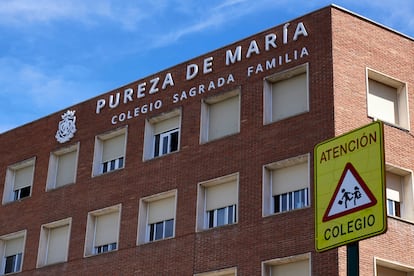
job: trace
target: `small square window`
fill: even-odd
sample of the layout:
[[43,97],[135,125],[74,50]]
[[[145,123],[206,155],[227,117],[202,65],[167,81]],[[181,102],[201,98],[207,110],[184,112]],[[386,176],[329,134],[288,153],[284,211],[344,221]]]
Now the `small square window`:
[[238,211],[237,213],[238,197],[238,173],[237,173],[211,180],[205,182],[199,183],[198,188],[197,221],[197,229],[198,231],[237,223]]
[[149,224],[149,241],[153,241],[158,240],[169,238],[173,236],[174,224],[174,219],[170,219],[162,221],[155,223],[153,223]]
[[68,257],[69,242],[71,226],[71,218],[70,218],[42,225],[41,230],[39,242],[39,249],[38,254],[37,267],[40,267],[48,265],[57,263],[66,262]]
[[27,160],[8,167],[6,174],[6,179],[4,187],[3,200],[3,204],[14,201],[17,201],[31,196],[34,175],[35,163],[35,158]]
[[213,271],[200,273],[194,274],[194,276],[236,276],[237,274],[237,268],[233,267],[232,268],[228,268],[216,270]]
[[208,228],[212,228],[222,226],[229,224],[234,224],[236,221],[236,205],[235,204],[221,208],[211,210],[207,211],[208,222]]
[[308,195],[309,190],[308,188],[304,188],[298,190],[281,194],[273,195],[274,205],[274,213],[279,213],[293,210],[298,209],[309,206],[308,200],[309,196]]
[[414,189],[412,181],[412,173],[411,171],[400,168],[387,164],[386,169],[386,183],[387,211],[387,215],[397,217],[407,220],[414,221],[414,202],[413,193]]
[[145,129],[144,148],[144,160],[146,160],[165,155],[175,152],[179,150],[180,138],[181,112],[180,108],[170,112],[159,115],[150,119],[146,121]]
[[141,244],[174,237],[175,233],[176,202],[176,190],[170,191],[144,198],[140,199],[140,204],[138,226],[138,239],[137,243]]
[[156,157],[170,153],[178,150],[178,146],[179,130],[180,129],[177,128],[157,134],[154,137],[154,157]]
[[308,76],[308,64],[305,64],[286,71],[275,74],[266,78],[264,82],[264,124],[268,124],[277,121],[290,117],[304,113],[309,111],[309,99]]
[[406,84],[402,82],[367,68],[367,98],[368,116],[400,127],[405,129],[409,129],[408,100]]
[[99,210],[94,211],[89,213],[88,216],[85,245],[85,256],[95,255],[108,252],[113,251],[118,249],[118,244],[120,223],[121,211],[121,204]]
[[221,95],[212,97],[207,99],[202,102],[201,117],[201,128],[200,139],[201,143],[205,143],[214,140],[240,132],[240,90],[234,90]]
[[26,230],[6,235],[0,237],[0,252],[2,263],[2,270],[0,274],[8,274],[22,271],[23,257],[25,244]]
[[262,263],[262,267],[263,271],[262,275],[271,276],[275,276],[282,275],[280,276],[289,275],[306,276],[311,275],[310,253],[294,256],[290,256],[285,258],[281,258],[268,261]]
[[93,173],[94,176],[98,175],[103,174],[124,168],[125,164],[126,144],[127,132],[127,128],[122,128],[108,133],[97,136],[95,140],[94,162]]
[[66,185],[75,183],[76,181],[77,165],[78,159],[79,143],[74,145],[70,146],[51,153],[50,156],[49,161],[48,176],[47,181],[46,190],[49,190],[61,187]]
[[303,208],[310,206],[309,197],[309,171],[308,154],[280,161],[270,164],[264,166],[263,173],[263,215],[267,216],[272,214],[285,212]]

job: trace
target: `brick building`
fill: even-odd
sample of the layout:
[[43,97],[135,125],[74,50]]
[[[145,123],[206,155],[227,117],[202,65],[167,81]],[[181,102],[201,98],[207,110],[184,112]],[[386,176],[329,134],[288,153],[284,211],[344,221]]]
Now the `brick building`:
[[314,217],[313,152],[315,144],[379,119],[384,121],[387,191],[388,232],[359,242],[361,275],[414,275],[414,195],[412,173],[414,169],[414,140],[411,132],[414,101],[410,90],[414,84],[414,46],[413,39],[336,6],[329,6],[119,88],[31,123],[1,134],[0,178],[5,185],[0,191],[0,240],[1,274],[19,272],[24,275],[346,275],[346,249],[341,247],[319,253],[315,251]]

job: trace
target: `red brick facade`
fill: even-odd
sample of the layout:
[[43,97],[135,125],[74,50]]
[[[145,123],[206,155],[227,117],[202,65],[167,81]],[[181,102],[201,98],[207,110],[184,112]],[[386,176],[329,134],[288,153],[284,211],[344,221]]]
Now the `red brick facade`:
[[[316,253],[314,243],[313,169],[310,170],[310,207],[264,217],[262,213],[262,191],[263,165],[309,153],[310,168],[313,168],[313,150],[315,145],[322,141],[371,122],[367,112],[367,67],[408,84],[408,89],[414,86],[414,53],[413,40],[336,7],[330,6],[250,37],[69,108],[76,111],[76,133],[70,141],[63,144],[57,143],[55,135],[64,110],[0,135],[0,179],[5,180],[8,166],[35,157],[34,178],[30,197],[0,206],[0,237],[26,229],[26,237],[21,275],[189,275],[235,267],[238,275],[262,275],[262,262],[275,259],[310,253],[311,275],[346,275],[346,262],[343,248]],[[309,111],[269,124],[264,124],[263,98],[264,78],[303,64],[308,65]],[[198,183],[238,172],[239,184],[237,223],[203,231],[196,231],[197,193]],[[388,217],[388,233],[360,242],[360,275],[374,275],[374,257],[414,268],[414,226],[412,221]],[[139,199],[175,189],[177,193],[174,238],[137,245]],[[240,132],[206,143],[200,143],[201,100],[235,89],[240,91]],[[145,120],[177,108],[181,109],[180,147],[178,151],[161,157],[143,161]],[[84,257],[85,236],[88,212],[121,204],[118,250],[94,256]],[[127,126],[125,167],[110,173],[92,177],[92,168],[96,135]],[[67,262],[36,268],[41,225],[71,217],[72,219]],[[50,153],[68,145],[79,143],[79,150],[76,183],[46,192],[46,186]],[[414,171],[414,140],[410,131],[385,124],[386,163],[409,170]],[[226,65],[226,51],[234,52],[241,45],[241,60]],[[198,74],[193,78],[185,77],[189,64],[198,64]],[[264,49],[271,33],[276,35],[277,48]],[[161,100],[162,106],[142,114],[143,105],[155,105]],[[408,90],[410,114],[414,114],[414,99]],[[111,94],[113,100],[120,96],[119,105],[109,108]],[[266,70],[266,61],[270,62],[274,57],[277,64]],[[97,112],[97,104],[102,103],[105,98],[105,106]],[[190,95],[191,87],[196,87],[196,95]],[[200,85],[204,85],[204,93],[200,91]],[[0,198],[5,191],[0,188]],[[287,36],[284,42],[285,27]],[[409,125],[414,126],[413,118]]]

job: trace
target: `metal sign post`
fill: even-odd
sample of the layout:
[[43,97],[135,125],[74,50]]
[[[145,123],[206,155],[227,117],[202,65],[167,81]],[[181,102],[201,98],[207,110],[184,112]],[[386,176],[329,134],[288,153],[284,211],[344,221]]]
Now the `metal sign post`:
[[347,245],[347,276],[359,276],[359,244],[358,242],[354,242]]

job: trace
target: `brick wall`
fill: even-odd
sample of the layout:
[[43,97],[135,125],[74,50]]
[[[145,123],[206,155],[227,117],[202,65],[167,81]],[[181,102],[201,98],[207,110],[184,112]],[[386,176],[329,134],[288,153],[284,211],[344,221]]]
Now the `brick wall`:
[[[380,70],[389,70],[377,56],[390,48],[395,56],[381,55],[389,63],[402,66],[390,70],[390,74],[412,83],[413,79],[407,72],[412,63],[399,61],[412,47],[412,42],[336,8],[329,7],[289,22],[288,44],[282,43],[283,24],[148,77],[69,108],[76,111],[78,132],[69,144],[80,142],[79,162],[76,184],[45,192],[49,154],[60,147],[54,137],[62,111],[1,135],[2,155],[0,162],[0,179],[5,179],[6,167],[36,155],[36,168],[32,194],[30,198],[0,206],[0,236],[27,228],[27,235],[22,275],[71,275],[75,274],[124,275],[188,275],[230,267],[237,267],[238,275],[260,275],[262,261],[312,252],[312,275],[338,275],[338,250],[318,253],[314,250],[314,225],[312,181],[311,186],[311,207],[283,214],[262,218],[262,171],[264,165],[291,157],[313,152],[313,147],[321,141],[368,122],[365,97],[365,66],[376,67]],[[304,63],[309,63],[309,112],[267,125],[263,125],[263,78]],[[195,231],[196,217],[197,183],[236,172],[240,173],[238,224],[200,232]],[[139,199],[173,189],[178,189],[175,238],[136,246]],[[204,144],[199,144],[201,100],[231,90],[238,87],[241,92],[241,110],[240,133]],[[87,212],[122,203],[119,248],[116,252],[83,258]],[[178,107],[182,110],[180,151],[155,159],[142,161],[145,119]],[[95,135],[128,125],[127,151],[124,169],[91,178]],[[36,269],[40,225],[72,216],[72,224],[68,262]],[[146,96],[113,109],[105,108],[97,115],[95,111],[97,101],[123,91],[147,82]],[[263,64],[274,57],[278,58],[306,46],[309,55],[277,66],[269,70],[248,76],[248,67]],[[202,84],[206,85],[230,74],[234,77],[234,82],[176,103],[172,102],[174,96]],[[243,56],[254,38],[262,51],[231,66],[225,66],[225,51],[242,45]],[[150,103],[161,99],[163,104],[160,109],[126,120],[115,125],[110,123],[113,117]],[[197,64],[201,67],[205,58],[213,57],[213,73],[199,74],[194,80],[184,80],[187,64]],[[169,72],[174,76],[174,87],[167,87],[152,95],[149,94],[151,80],[159,76],[162,82]],[[264,38],[267,33],[277,33],[278,48],[267,52],[263,50]],[[410,134],[386,127],[386,134],[405,144]],[[297,41],[293,41],[294,27],[303,21],[309,37],[300,36]],[[395,145],[387,142],[387,159],[397,163],[399,153],[394,153]],[[412,162],[407,152],[403,166],[409,167]],[[374,39],[375,52],[369,43]],[[363,265],[364,271],[371,271]],[[398,43],[386,42],[390,39]]]

